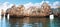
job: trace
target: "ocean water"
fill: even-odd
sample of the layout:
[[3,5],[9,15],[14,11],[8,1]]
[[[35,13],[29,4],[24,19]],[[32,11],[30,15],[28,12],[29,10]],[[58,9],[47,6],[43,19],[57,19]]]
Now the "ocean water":
[[2,17],[0,20],[0,27],[60,27],[60,18],[56,17],[53,19],[42,17],[44,18],[33,18],[29,17],[19,18],[9,18],[9,19],[5,17]]

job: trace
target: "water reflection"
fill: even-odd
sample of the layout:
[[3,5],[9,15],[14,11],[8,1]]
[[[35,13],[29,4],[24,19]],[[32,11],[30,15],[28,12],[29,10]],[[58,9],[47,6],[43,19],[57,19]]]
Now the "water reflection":
[[50,27],[54,27],[54,20],[51,19],[50,22]]
[[22,18],[10,18],[9,21],[6,17],[4,20],[4,16],[0,21],[0,26],[3,27],[60,27],[60,23],[59,25],[60,22],[58,18],[56,18],[52,20],[51,20],[48,18],[32,18],[28,17]]

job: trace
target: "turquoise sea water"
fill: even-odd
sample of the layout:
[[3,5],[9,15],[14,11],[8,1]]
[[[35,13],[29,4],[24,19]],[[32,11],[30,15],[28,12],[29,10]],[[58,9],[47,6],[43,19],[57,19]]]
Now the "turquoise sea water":
[[44,18],[45,17],[41,18],[32,18],[28,17],[20,18],[8,18],[10,19],[3,17],[0,19],[0,27],[60,27],[60,18],[56,17],[54,19]]

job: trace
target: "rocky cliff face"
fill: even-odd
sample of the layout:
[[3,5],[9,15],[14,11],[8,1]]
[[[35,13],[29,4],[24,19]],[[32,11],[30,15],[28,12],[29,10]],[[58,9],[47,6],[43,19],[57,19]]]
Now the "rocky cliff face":
[[44,3],[41,5],[42,13],[44,13],[44,16],[50,15],[51,13],[51,7],[46,3]]
[[10,14],[10,16],[18,16],[23,15],[24,6],[22,5],[21,5],[17,7],[16,7],[14,4],[11,8],[7,9],[6,13]]
[[25,10],[25,7],[22,5],[21,5],[17,7],[16,7],[14,4],[11,8],[7,9],[6,13],[10,14],[10,16],[22,16],[20,15],[25,16],[46,16],[50,15],[51,9],[50,11],[50,7],[47,3],[43,3],[41,6],[41,7],[32,6]]
[[2,16],[5,14],[4,10],[2,8],[1,12]]
[[58,11],[56,16],[59,16],[60,18],[60,6],[57,7]]
[[60,16],[60,6],[56,6],[56,8],[51,8],[52,11],[55,16]]
[[50,6],[46,3],[44,3],[40,6],[42,7],[38,7],[32,6],[28,8],[29,10],[29,12],[28,12],[30,16],[46,16],[50,15],[51,10]]

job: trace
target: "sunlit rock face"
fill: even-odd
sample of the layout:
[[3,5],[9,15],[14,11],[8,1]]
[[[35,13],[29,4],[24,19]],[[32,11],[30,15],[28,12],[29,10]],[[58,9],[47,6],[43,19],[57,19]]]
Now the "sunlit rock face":
[[32,6],[27,9],[29,9],[28,14],[31,16],[49,16],[51,11],[51,10],[50,6],[46,3],[44,3],[40,6],[42,7],[38,7]]
[[42,11],[42,15],[43,13],[45,17],[46,16],[50,15],[51,9],[49,5],[45,2],[45,4],[44,2],[41,6]]
[[43,3],[41,6],[41,7],[32,6],[27,9],[28,10],[23,13],[27,16],[49,16],[51,11],[51,10],[50,6],[46,3]]
[[26,9],[24,6],[25,5],[19,5],[17,8],[14,4],[11,8],[7,9],[6,13],[10,14],[10,16],[46,16],[50,15],[51,9],[50,11],[50,7],[47,3],[43,3],[40,7],[34,6],[30,6],[30,7]]
[[6,13],[4,9],[1,9],[1,14],[2,16]]
[[21,5],[17,7],[16,7],[14,4],[11,8],[7,9],[6,13],[10,14],[10,16],[18,16],[23,15],[24,6],[22,5]]
[[37,13],[38,8],[34,7],[36,6],[32,6],[28,8],[27,11],[24,12],[28,12],[24,14],[27,16],[38,16],[36,15]]
[[3,16],[4,14],[4,10],[2,8],[1,13]]

